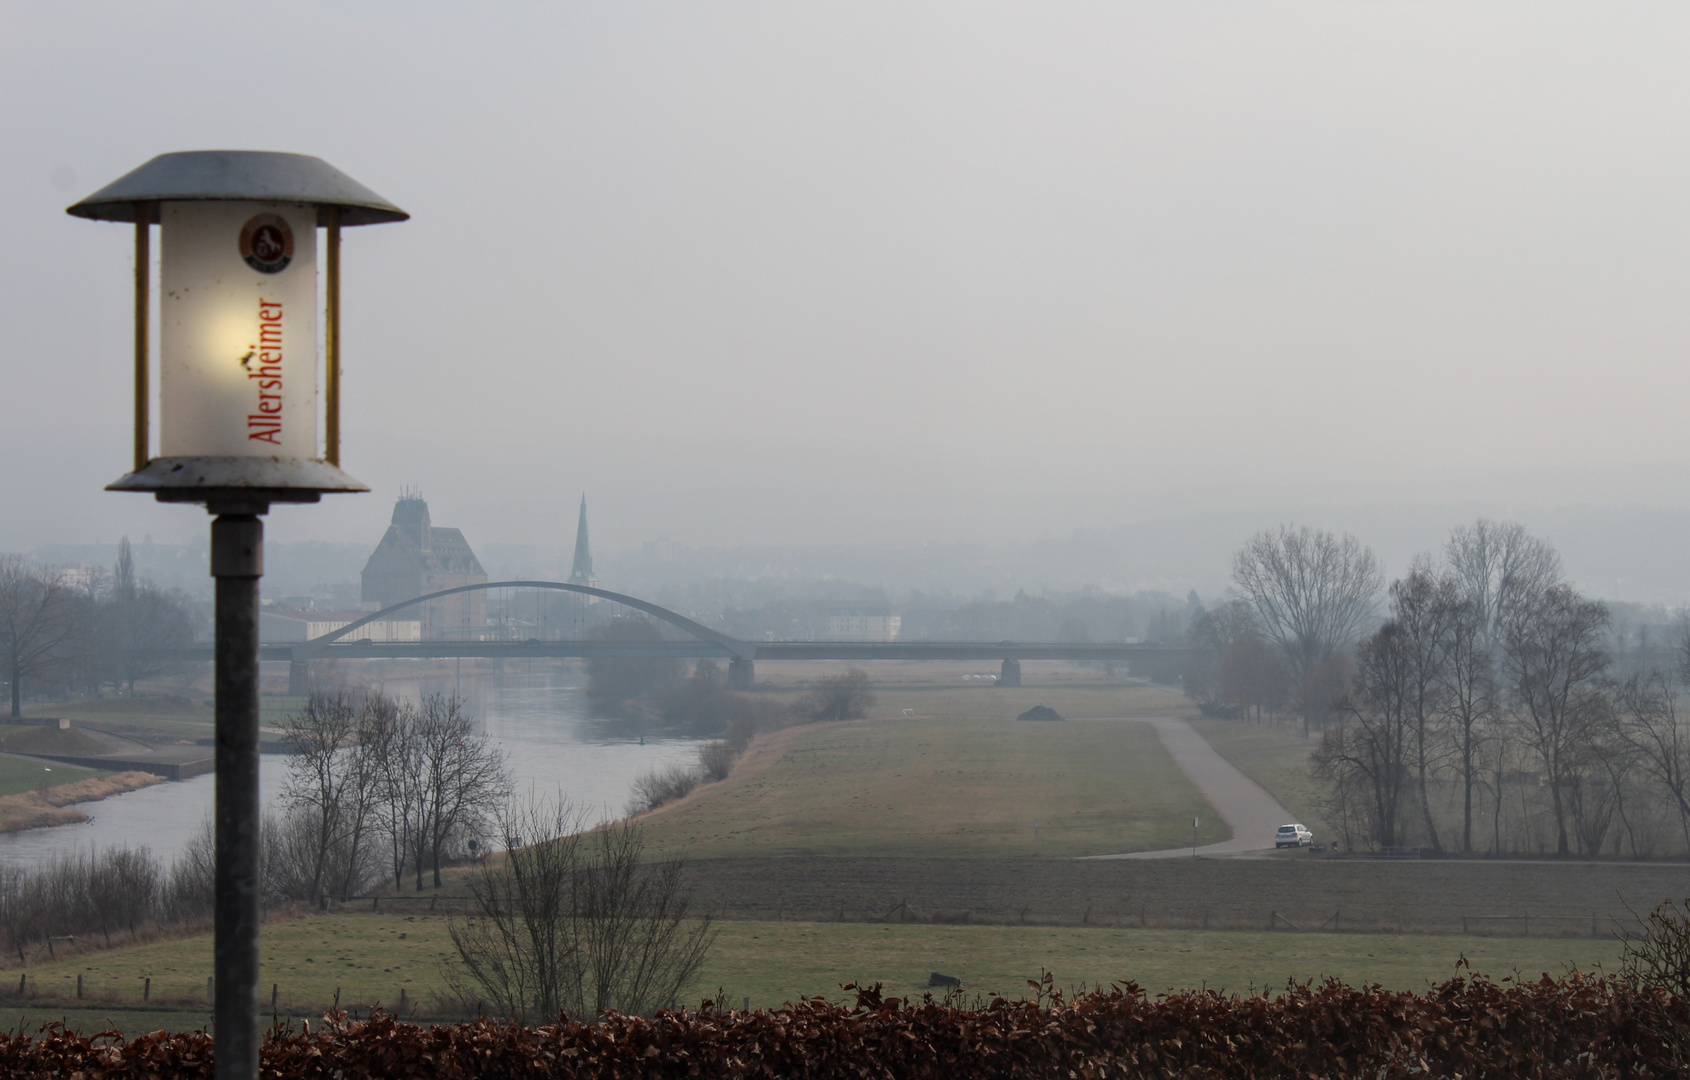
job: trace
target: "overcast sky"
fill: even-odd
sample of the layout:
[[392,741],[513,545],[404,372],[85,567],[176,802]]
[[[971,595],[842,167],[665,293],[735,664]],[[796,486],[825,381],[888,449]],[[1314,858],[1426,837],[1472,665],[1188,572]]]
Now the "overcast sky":
[[130,228],[69,218],[63,208],[160,152],[216,147],[315,153],[414,214],[411,223],[350,230],[345,252],[345,467],[377,492],[275,513],[272,539],[375,539],[401,484],[421,486],[439,523],[462,525],[475,543],[568,543],[581,491],[593,500],[596,540],[614,547],[663,534],[699,544],[1030,540],[1172,511],[1305,501],[1690,506],[1685,355],[1690,313],[1690,8],[1682,4],[1414,3],[782,4],[0,3],[0,456],[0,550],[149,533],[164,541],[203,536],[203,514],[99,490],[128,466]]

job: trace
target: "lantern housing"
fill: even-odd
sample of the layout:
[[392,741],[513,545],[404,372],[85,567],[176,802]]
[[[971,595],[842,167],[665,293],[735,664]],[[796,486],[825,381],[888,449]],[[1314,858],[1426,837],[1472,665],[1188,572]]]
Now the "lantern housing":
[[[339,232],[345,226],[404,221],[408,214],[315,156],[255,151],[199,151],[162,154],[66,210],[78,217],[135,224],[135,468],[107,490],[151,492],[161,501],[267,506],[271,502],[316,502],[322,493],[368,490],[340,469]],[[159,457],[150,453],[150,230],[161,225],[159,408]],[[325,229],[326,333],[319,336],[317,303],[318,227]],[[324,450],[319,454],[318,341],[324,350]]]

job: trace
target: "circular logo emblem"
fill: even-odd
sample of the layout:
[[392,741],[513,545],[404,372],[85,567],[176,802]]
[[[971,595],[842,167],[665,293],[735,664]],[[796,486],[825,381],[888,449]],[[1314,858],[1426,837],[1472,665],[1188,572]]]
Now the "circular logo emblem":
[[293,255],[294,243],[292,231],[285,219],[273,213],[261,213],[250,219],[242,229],[239,244],[242,258],[253,269],[269,274],[280,272],[288,266]]

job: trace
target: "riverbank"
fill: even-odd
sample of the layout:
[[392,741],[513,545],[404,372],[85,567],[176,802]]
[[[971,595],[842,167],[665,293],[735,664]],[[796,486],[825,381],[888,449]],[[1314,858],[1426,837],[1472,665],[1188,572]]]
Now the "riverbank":
[[23,793],[0,796],[0,834],[45,827],[86,822],[90,816],[75,808],[77,804],[94,802],[164,782],[162,778],[146,772],[127,771],[105,776],[98,776]]

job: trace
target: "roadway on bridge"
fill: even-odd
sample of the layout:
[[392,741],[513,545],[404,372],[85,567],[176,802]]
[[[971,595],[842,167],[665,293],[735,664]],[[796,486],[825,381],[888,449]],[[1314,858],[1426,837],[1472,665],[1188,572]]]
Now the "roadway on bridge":
[[[1120,721],[1152,724],[1169,753],[1232,830],[1233,839],[1196,848],[1196,856],[1239,856],[1273,849],[1274,832],[1280,825],[1297,820],[1267,792],[1224,758],[1187,722],[1171,717],[1124,719]],[[1192,847],[1082,857],[1099,860],[1193,857]]]

